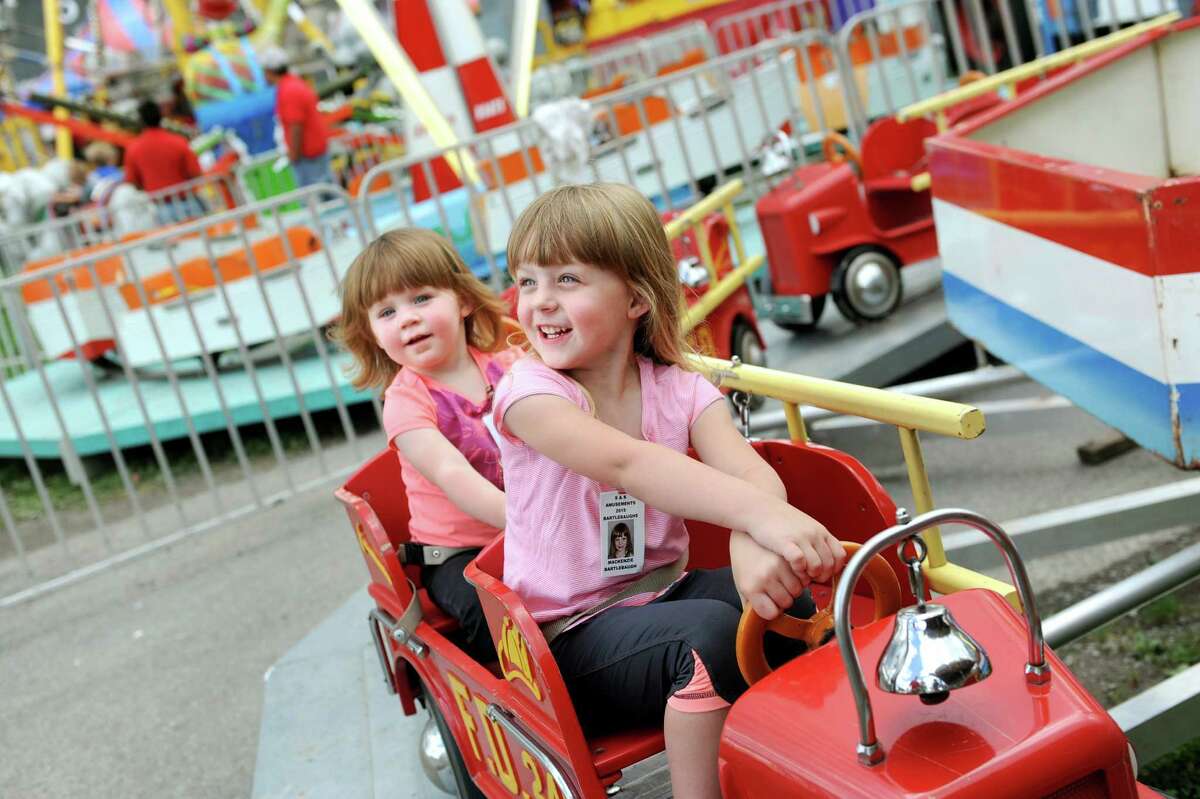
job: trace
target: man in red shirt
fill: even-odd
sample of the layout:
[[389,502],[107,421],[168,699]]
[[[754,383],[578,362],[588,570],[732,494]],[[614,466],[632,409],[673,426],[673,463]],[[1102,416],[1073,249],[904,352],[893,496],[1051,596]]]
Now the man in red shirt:
[[[137,107],[143,130],[125,147],[125,181],[146,192],[153,193],[201,176],[202,169],[185,136],[161,128],[161,111],[157,103],[147,99]],[[202,215],[207,211],[192,191],[184,190],[177,194],[167,193],[156,203],[160,223],[176,222]]]
[[276,112],[283,131],[284,145],[288,159],[292,166],[297,188],[321,182],[332,182],[329,166],[328,142],[329,134],[327,126],[317,107],[318,98],[312,87],[301,78],[288,72],[288,56],[281,48],[273,47],[261,54],[260,62],[268,82],[276,87]]

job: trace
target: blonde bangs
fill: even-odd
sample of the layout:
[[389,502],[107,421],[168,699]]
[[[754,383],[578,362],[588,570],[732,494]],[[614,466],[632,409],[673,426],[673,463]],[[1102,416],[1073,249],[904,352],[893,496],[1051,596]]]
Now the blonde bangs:
[[372,242],[355,260],[347,274],[343,290],[343,301],[365,309],[392,293],[426,286],[434,288],[457,290],[456,271],[469,271],[449,242],[435,232],[417,228],[388,231]]
[[468,344],[482,351],[491,351],[503,345],[503,303],[471,272],[451,243],[440,234],[424,228],[403,228],[384,233],[369,245],[353,261],[342,282],[342,315],[330,336],[354,355],[356,366],[350,377],[355,388],[387,388],[400,368],[378,347],[370,326],[369,309],[389,294],[424,287],[454,291],[462,304],[473,309],[464,321]]
[[663,364],[674,364],[688,369],[683,353],[688,349],[682,334],[681,295],[675,260],[658,214],[653,205],[635,189],[624,184],[602,183],[556,187],[536,199],[521,213],[510,235],[507,252],[510,275],[522,264],[553,266],[579,262],[615,272],[651,307],[639,324],[634,341],[635,352]]

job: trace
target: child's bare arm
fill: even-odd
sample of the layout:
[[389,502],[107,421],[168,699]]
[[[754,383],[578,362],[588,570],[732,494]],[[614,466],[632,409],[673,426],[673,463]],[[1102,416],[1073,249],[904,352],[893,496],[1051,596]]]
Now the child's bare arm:
[[832,570],[836,561],[827,533],[820,537],[811,530],[812,520],[774,494],[665,447],[635,439],[590,416],[565,399],[550,395],[533,395],[514,402],[505,413],[504,424],[515,435],[536,450],[581,475],[624,490],[663,512],[747,532],[761,545],[785,558],[797,572],[813,575]]
[[692,445],[703,462],[722,472],[744,480],[786,501],[787,497],[786,488],[775,470],[762,458],[758,455],[735,427],[723,402],[713,402],[700,415],[693,424],[690,432]]
[[396,435],[395,442],[400,452],[422,475],[446,494],[459,509],[476,519],[497,528],[505,527],[505,495],[476,470],[456,447],[435,428],[423,428]]
[[[759,615],[769,619],[786,610],[800,594],[809,574],[797,575],[786,561],[778,555],[762,547],[742,531],[732,531],[730,541],[730,556],[735,584],[744,601],[751,605]],[[786,501],[786,488],[774,469],[756,453],[735,428],[724,404],[719,402],[709,406],[692,425],[691,442],[703,462],[721,471],[743,479]],[[834,569],[839,568],[845,553],[836,541],[829,541],[835,558]],[[812,534],[818,537],[830,536],[819,523],[804,514],[810,521]],[[811,577],[818,581],[827,580],[830,575],[823,571]]]

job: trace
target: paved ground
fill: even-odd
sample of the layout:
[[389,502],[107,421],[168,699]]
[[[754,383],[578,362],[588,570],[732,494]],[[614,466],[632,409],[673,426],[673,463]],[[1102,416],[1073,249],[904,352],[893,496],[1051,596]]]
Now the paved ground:
[[339,505],[332,500],[331,488],[321,489],[36,600],[0,613],[0,796],[24,799],[84,796],[119,797],[236,797],[250,792],[263,694],[263,675],[278,658],[363,584],[363,567]]

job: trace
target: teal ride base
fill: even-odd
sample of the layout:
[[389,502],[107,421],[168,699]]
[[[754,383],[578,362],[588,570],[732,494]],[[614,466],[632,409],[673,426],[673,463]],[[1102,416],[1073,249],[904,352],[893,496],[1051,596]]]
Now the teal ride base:
[[[160,442],[187,437],[189,417],[198,434],[226,430],[230,420],[236,428],[265,422],[268,414],[273,420],[301,414],[294,384],[281,360],[255,366],[253,381],[249,370],[218,371],[217,380],[230,418],[223,413],[215,385],[203,372],[197,359],[194,371],[177,379],[182,406],[170,381],[165,377],[138,377],[137,386],[147,413],[143,416],[131,383],[120,373],[105,375],[89,364],[83,367],[94,370],[97,395],[92,394],[78,362],[56,361],[45,365],[43,371],[59,410],[55,413],[39,373],[33,369],[4,383],[9,402],[0,406],[0,458],[23,458],[22,435],[32,457],[55,459],[70,458],[72,449],[79,458],[113,451],[101,417],[101,406],[117,448],[125,449],[151,444],[151,429]],[[338,396],[347,405],[370,401],[371,393],[353,390],[345,373],[348,356],[336,355],[329,361],[335,381],[332,385],[325,365],[317,355],[291,359],[294,377],[307,412],[336,408]],[[18,410],[19,418],[15,424],[5,404]]]

